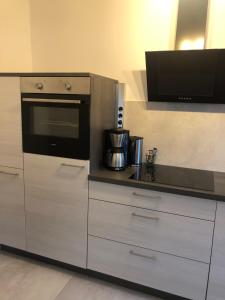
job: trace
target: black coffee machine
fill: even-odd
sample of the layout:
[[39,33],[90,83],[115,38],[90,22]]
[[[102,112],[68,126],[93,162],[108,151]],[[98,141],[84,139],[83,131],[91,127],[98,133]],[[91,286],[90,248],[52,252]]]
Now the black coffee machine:
[[129,131],[122,129],[118,128],[114,129],[104,130],[104,138],[105,142],[104,149],[104,165],[108,168],[112,170],[118,171],[122,170],[126,168],[128,164],[128,159],[129,137]]

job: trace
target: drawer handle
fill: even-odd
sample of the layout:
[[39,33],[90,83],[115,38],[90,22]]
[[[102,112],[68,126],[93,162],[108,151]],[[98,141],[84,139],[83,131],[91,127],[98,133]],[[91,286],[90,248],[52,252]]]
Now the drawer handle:
[[132,216],[137,217],[148,219],[157,221],[161,218],[157,217],[147,216],[134,213],[132,213]]
[[156,256],[150,256],[137,253],[132,250],[131,249],[129,253],[131,254],[131,255],[145,258],[153,260],[156,260],[157,259]]
[[0,171],[0,174],[8,175],[13,176],[19,176],[19,173],[12,173],[8,172]]
[[153,200],[161,200],[161,196],[153,196],[145,195],[134,192],[133,191],[133,195],[138,197],[147,198]]
[[63,163],[60,165],[66,167],[79,168],[85,168],[85,166],[75,165]]

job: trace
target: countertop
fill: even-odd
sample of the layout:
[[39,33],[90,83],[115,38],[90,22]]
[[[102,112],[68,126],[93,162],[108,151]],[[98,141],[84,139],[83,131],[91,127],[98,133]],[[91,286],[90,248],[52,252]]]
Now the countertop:
[[[103,168],[92,172],[89,176],[89,180],[102,182],[120,185],[137,188],[153,190],[157,191],[170,193],[215,200],[220,201],[225,201],[225,173],[184,168],[166,166],[156,165],[156,171],[158,167],[159,168],[164,171],[164,180],[168,175],[168,179],[171,178],[171,170],[176,171],[175,174],[180,174],[184,177],[188,187],[185,187],[180,185],[176,185],[176,176],[174,177],[173,184],[167,184],[155,182],[154,181],[148,182],[140,180],[130,179],[131,176],[137,172],[140,172],[140,168],[134,167],[129,167],[122,171],[113,171]],[[205,184],[206,180],[206,189],[202,188],[197,188],[198,185]],[[210,178],[209,187],[207,186],[208,182],[207,182]],[[195,178],[198,182],[199,180],[198,184],[195,184]],[[179,183],[179,179],[177,175],[177,180]],[[200,176],[192,176],[195,174]]]

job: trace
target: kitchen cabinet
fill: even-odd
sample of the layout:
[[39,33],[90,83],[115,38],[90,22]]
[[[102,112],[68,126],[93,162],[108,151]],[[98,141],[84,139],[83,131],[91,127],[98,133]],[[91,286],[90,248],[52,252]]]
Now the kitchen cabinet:
[[20,249],[25,250],[25,223],[24,200],[24,191],[23,170],[5,167],[0,167],[0,244],[6,245]]
[[213,247],[212,252],[212,256],[210,272],[209,281],[207,300],[225,300],[225,203],[218,202],[217,207],[217,211],[215,227]]
[[21,119],[21,107],[20,84],[20,77],[0,77],[0,135],[0,165],[8,167],[17,168],[23,168],[22,142]]
[[76,266],[86,268],[87,244],[87,221],[88,199],[88,183],[89,161],[86,161],[49,156],[30,154],[24,153],[25,188],[26,220],[26,233],[27,251]]
[[216,201],[161,192],[94,181],[90,181],[89,186],[88,254],[88,269],[89,269],[120,278],[175,295],[194,300],[205,300],[206,295],[210,263],[216,207]]

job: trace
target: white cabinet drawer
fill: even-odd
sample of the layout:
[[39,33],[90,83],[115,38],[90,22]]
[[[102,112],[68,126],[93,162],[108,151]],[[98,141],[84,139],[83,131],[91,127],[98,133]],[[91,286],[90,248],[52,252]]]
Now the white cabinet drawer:
[[106,240],[89,236],[88,259],[88,267],[89,269],[120,278],[173,294],[194,300],[204,300],[205,298],[209,266],[206,264],[157,252]]
[[122,205],[113,203],[90,199],[89,206],[89,234],[99,237],[121,242],[176,255],[187,258],[193,259],[204,262],[209,263],[211,250],[213,230],[214,222],[159,212]]
[[26,213],[27,250],[31,252],[77,266],[86,267],[87,243],[87,219],[88,197],[88,182],[89,162],[80,160],[69,159],[30,154],[24,154]]
[[173,213],[208,220],[215,220],[216,201],[199,198],[192,197],[159,192],[151,190],[140,189],[111,184],[104,183],[100,182],[90,181],[89,186],[89,197],[95,199],[104,200],[117,203],[155,210],[160,211]]
[[218,203],[216,221],[215,228],[214,239],[211,264],[209,282],[208,295],[207,300],[225,300],[225,203],[219,202]]
[[25,226],[24,195],[24,191],[23,170],[4,167],[0,167],[0,244],[2,244],[13,247],[25,250]]

